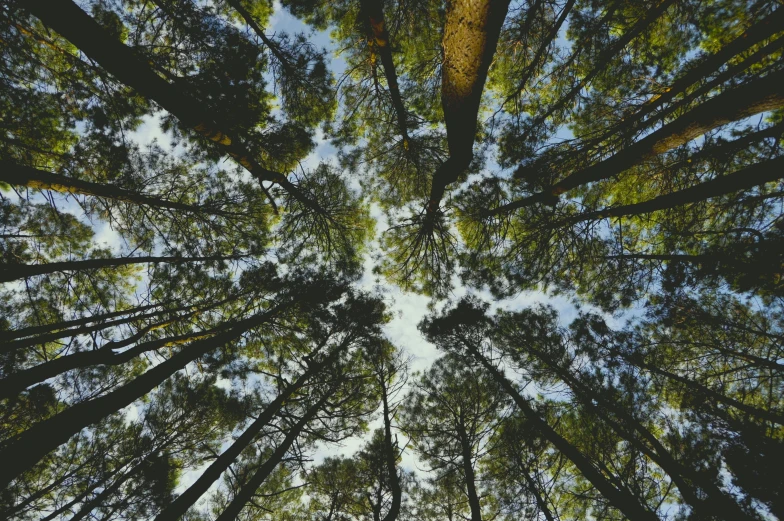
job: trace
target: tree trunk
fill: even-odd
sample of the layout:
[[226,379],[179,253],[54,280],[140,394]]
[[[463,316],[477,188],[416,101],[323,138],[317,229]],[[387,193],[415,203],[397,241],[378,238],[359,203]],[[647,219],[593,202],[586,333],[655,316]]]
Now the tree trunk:
[[784,178],[784,155],[742,169],[737,171],[685,189],[656,197],[650,200],[638,203],[607,208],[584,213],[558,221],[551,226],[555,228],[572,225],[585,221],[608,218],[618,218],[646,214],[694,203],[748,189]]
[[[768,17],[748,28],[745,32],[713,54],[702,58],[669,86],[666,90],[648,100],[635,112],[623,121],[606,130],[602,136],[590,140],[591,143],[597,143],[626,132],[655,110],[685,92],[688,87],[708,77],[720,68],[725,62],[784,29],[784,11],[778,10]],[[719,75],[722,82],[737,72],[733,67],[728,71]],[[687,99],[693,99],[696,93],[690,93]],[[711,81],[708,85],[715,87],[715,82]],[[742,63],[746,64],[749,59],[745,59]],[[661,116],[657,115],[655,119],[660,120]],[[754,62],[756,57],[750,57]],[[683,104],[678,101],[677,106]],[[672,111],[667,110],[667,115]]]
[[278,184],[296,200],[320,213],[324,213],[323,209],[292,184],[285,175],[264,168],[256,160],[253,153],[240,143],[235,136],[229,136],[232,130],[219,122],[221,117],[204,110],[203,104],[175,85],[171,84],[159,76],[130,48],[111,36],[93,19],[71,0],[29,0],[24,7],[45,24],[56,31],[120,81],[156,103],[173,115],[183,124],[217,144],[257,179]]
[[469,342],[463,342],[467,349],[474,358],[487,369],[494,379],[510,396],[529,422],[537,428],[541,435],[574,464],[582,474],[608,501],[612,506],[616,508],[631,521],[658,521],[658,517],[652,512],[638,502],[636,498],[627,491],[616,488],[593,464],[580,450],[559,434],[536,412],[522,395],[517,391],[509,380],[494,366]]
[[708,100],[682,116],[607,159],[570,175],[555,184],[546,192],[540,192],[489,211],[487,215],[498,215],[538,203],[552,204],[557,201],[560,194],[576,187],[610,178],[630,168],[667,151],[674,149],[709,131],[725,124],[784,106],[784,69],[769,74],[764,78],[752,81],[740,87],[726,91]]
[[465,483],[469,505],[471,512],[471,521],[482,521],[481,512],[481,507],[476,487],[476,480],[473,465],[472,449],[469,443],[468,437],[463,424],[457,424],[456,429],[460,441],[461,451],[461,458]]
[[[720,518],[728,516],[733,520],[758,521],[756,517],[751,516],[741,509],[739,505],[720,489],[709,479],[705,479],[699,472],[680,463],[640,421],[621,407],[610,402],[599,393],[595,392],[567,369],[554,362],[545,354],[529,347],[529,351],[552,370],[572,391],[573,396],[586,407],[594,411],[620,435],[653,461],[670,476],[673,482],[680,491],[685,502],[697,512],[705,513]],[[691,483],[702,489],[708,497],[705,501],[699,498]],[[627,426],[641,435],[650,444],[650,448],[640,441]],[[614,419],[609,415],[616,415],[621,422]]]
[[77,179],[40,170],[32,167],[21,165],[11,161],[0,161],[0,181],[13,185],[42,190],[50,190],[66,194],[77,194],[95,196],[133,204],[196,213],[202,215],[239,216],[240,214],[214,209],[207,206],[199,206],[162,199],[107,184],[96,183]]
[[370,36],[380,56],[393,107],[397,116],[399,132],[405,143],[408,141],[407,114],[401,95],[398,83],[397,75],[392,55],[389,36],[384,17],[382,0],[360,0],[362,16],[366,18],[368,25]]
[[392,441],[391,426],[391,418],[386,386],[382,379],[382,397],[386,459],[387,472],[389,476],[390,483],[389,484],[392,494],[392,499],[390,507],[383,521],[396,521],[397,517],[399,516],[402,502],[402,490],[396,464],[397,454],[396,448]]
[[[16,395],[25,389],[35,384],[57,376],[70,370],[98,365],[111,366],[121,365],[144,353],[208,337],[230,328],[232,323],[225,323],[220,326],[209,330],[148,341],[135,346],[119,353],[114,350],[124,347],[125,341],[113,345],[109,343],[99,349],[80,352],[54,359],[24,370],[11,374],[0,380],[0,399],[11,397]],[[148,331],[144,329],[141,334],[135,335],[140,337]]]
[[629,356],[616,352],[620,357],[630,364],[679,383],[699,396],[703,396],[724,404],[757,418],[775,423],[780,425],[784,425],[784,415],[776,412],[762,410],[742,403],[725,395],[687,378],[662,369],[655,365],[646,363],[636,357]]
[[79,271],[146,263],[156,264],[161,263],[178,264],[192,262],[211,261],[234,260],[240,258],[239,256],[217,256],[189,257],[173,257],[145,256],[99,259],[91,259],[75,261],[66,261],[41,264],[6,264],[0,265],[0,282],[5,282],[35,276],[65,271]]
[[[600,73],[604,71],[612,58],[623,50],[629,43],[657,20],[676,0],[661,0],[656,6],[646,11],[645,15],[641,18],[626,32],[601,53],[597,60],[598,66],[594,68],[575,85],[566,95],[561,98],[543,114],[536,117],[531,128],[538,128],[551,116],[556,112],[564,108],[573,101],[576,96]],[[530,139],[530,135],[527,131],[519,138],[523,141]]]
[[291,428],[283,441],[271,455],[237,493],[235,497],[215,521],[233,521],[237,519],[244,506],[250,501],[257,490],[274,470],[283,458],[288,450],[298,437],[305,426],[317,413],[326,402],[330,395],[328,392],[318,402],[311,406],[299,421]]
[[236,459],[245,448],[251,444],[263,427],[267,425],[282,408],[292,395],[326,366],[337,358],[349,343],[349,337],[322,360],[312,365],[293,383],[288,387],[272,402],[268,405],[257,419],[203,472],[199,478],[172,503],[156,517],[154,521],[176,521],[195,503]]
[[446,19],[442,44],[443,54],[441,99],[444,113],[450,157],[434,174],[430,198],[426,210],[429,217],[433,218],[440,205],[446,186],[456,181],[461,173],[468,167],[473,157],[473,146],[476,132],[478,112],[486,77],[495,52],[500,33],[509,5],[509,0],[482,0],[475,2],[467,0],[453,0],[447,4]]
[[[134,313],[139,313],[165,304],[164,303],[141,306],[82,318],[50,324],[27,327],[3,332],[4,337],[0,340],[0,344],[5,343],[18,338],[27,337],[58,330],[63,330],[74,327],[80,327],[92,322],[96,322]],[[130,317],[127,321],[132,321],[134,317]]]
[[183,348],[172,357],[119,388],[103,396],[74,405],[55,415],[34,425],[16,437],[6,440],[0,446],[0,459],[4,464],[0,469],[0,488],[4,488],[16,477],[31,468],[47,454],[69,440],[75,434],[105,417],[127,406],[148,393],[172,375],[203,355],[234,340],[250,329],[269,321],[280,312],[282,305],[271,310],[240,321],[230,330],[210,338],[196,341]]

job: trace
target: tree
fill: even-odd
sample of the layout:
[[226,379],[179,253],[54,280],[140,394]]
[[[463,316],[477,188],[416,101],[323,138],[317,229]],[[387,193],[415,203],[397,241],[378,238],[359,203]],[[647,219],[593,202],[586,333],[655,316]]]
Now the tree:
[[[427,520],[758,520],[781,515],[782,351],[784,11],[774,0],[518,0],[286,0],[282,5],[258,0],[0,0],[0,462],[0,517],[12,519]],[[389,284],[430,297],[430,311],[419,330],[444,355],[408,379],[416,344],[393,346],[386,297],[366,292],[373,272],[381,294]],[[564,310],[497,300],[533,290],[568,297]],[[359,451],[321,459],[349,438]],[[424,465],[423,476],[411,472],[412,457]]]

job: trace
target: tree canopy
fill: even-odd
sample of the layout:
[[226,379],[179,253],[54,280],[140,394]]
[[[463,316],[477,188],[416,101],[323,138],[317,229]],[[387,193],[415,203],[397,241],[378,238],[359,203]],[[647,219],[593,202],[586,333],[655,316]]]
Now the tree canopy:
[[[368,521],[759,521],[784,518],[784,8],[780,0],[74,0],[0,0],[0,518],[9,520]],[[401,307],[393,295],[427,297],[430,306],[395,339],[389,329]],[[422,345],[433,346],[437,355],[423,358]]]

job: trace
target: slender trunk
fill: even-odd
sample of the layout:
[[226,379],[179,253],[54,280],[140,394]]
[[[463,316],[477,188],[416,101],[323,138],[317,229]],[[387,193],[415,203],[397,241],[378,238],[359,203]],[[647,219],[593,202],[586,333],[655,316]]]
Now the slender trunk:
[[[124,347],[125,341],[112,345],[112,343],[95,350],[80,352],[57,358],[22,371],[11,374],[0,380],[0,399],[14,396],[31,386],[57,376],[70,370],[98,365],[109,366],[121,365],[135,358],[144,353],[157,350],[208,337],[230,328],[233,324],[227,323],[209,330],[153,340],[142,343],[119,353],[114,350]],[[143,331],[134,336],[142,337],[147,331]]]
[[104,488],[100,493],[82,507],[69,521],[80,521],[92,513],[94,509],[104,503],[106,499],[119,490],[122,485],[137,474],[143,467],[143,462],[139,462],[133,469],[126,473],[108,487]]
[[[507,97],[504,102],[504,105],[508,103],[521,94],[527,87],[530,80],[540,66],[539,63],[543,58],[545,53],[552,43],[556,39],[561,28],[574,5],[577,0],[567,0],[550,32],[538,48],[536,53],[527,67],[523,70],[521,79],[515,92]],[[527,25],[530,25],[527,19]]]
[[87,317],[51,324],[47,324],[22,328],[3,332],[4,337],[0,340],[0,344],[19,338],[51,332],[52,331],[68,329],[74,327],[80,327],[92,322],[96,322],[134,313],[140,313],[156,307],[164,305],[164,303],[141,306]]
[[608,501],[631,521],[658,521],[658,517],[644,506],[632,495],[628,491],[616,488],[594,465],[580,450],[559,434],[536,412],[522,395],[517,391],[509,380],[494,366],[470,343],[463,342],[467,349],[474,358],[487,369],[494,379],[511,397],[528,421],[535,426],[541,435],[574,464],[577,469]]
[[528,488],[534,496],[538,508],[544,515],[547,521],[555,521],[554,516],[547,505],[539,490],[538,485],[529,474],[529,469],[524,469],[523,475]]
[[248,10],[244,8],[239,0],[227,0],[227,2],[234,10],[238,12],[243,19],[262,41],[279,62],[284,69],[290,71],[293,67],[287,58],[281,52],[277,44],[268,38],[262,27],[256,21]]
[[[646,11],[645,15],[641,18],[626,32],[601,53],[597,60],[598,66],[594,68],[585,76],[574,85],[570,91],[553,105],[543,114],[536,117],[531,128],[540,128],[543,123],[556,112],[564,108],[573,101],[580,92],[599,74],[605,71],[612,58],[623,50],[628,44],[656,21],[676,0],[662,0],[654,7]],[[531,139],[528,131],[520,139],[524,141]]]
[[784,415],[776,412],[763,410],[745,404],[696,382],[690,379],[662,369],[655,365],[646,363],[638,358],[622,354],[616,352],[620,357],[630,364],[666,378],[675,382],[682,384],[685,388],[699,396],[703,396],[734,408],[745,413],[760,419],[772,422],[780,425],[784,425]]
[[[721,517],[729,516],[733,520],[758,521],[756,517],[752,517],[742,510],[738,504],[722,491],[709,479],[705,479],[699,472],[680,463],[640,421],[620,406],[610,402],[566,369],[554,362],[546,354],[530,348],[531,353],[548,366],[572,391],[573,396],[586,407],[594,411],[602,418],[620,435],[653,461],[668,474],[681,493],[684,501],[696,511]],[[706,500],[699,499],[692,483],[702,489],[708,497]],[[627,426],[638,433],[650,444],[650,448],[640,441]],[[615,421],[613,415],[618,417],[621,421]]]
[[652,213],[658,211],[674,208],[745,190],[784,178],[784,156],[758,163],[740,170],[685,189],[656,197],[650,200],[638,203],[606,208],[581,214],[558,221],[551,226],[554,228],[569,226],[586,221],[608,218],[619,218]]
[[257,419],[203,472],[199,478],[172,503],[156,517],[154,521],[176,521],[195,503],[236,459],[243,450],[252,443],[262,428],[272,421],[292,395],[326,366],[337,358],[349,343],[348,338],[321,361],[313,364],[293,383],[288,387],[272,402],[268,405]]
[[458,424],[456,428],[461,448],[461,459],[468,500],[471,513],[471,521],[482,521],[481,512],[481,507],[476,487],[476,480],[473,465],[472,449],[465,429],[462,424]]
[[234,340],[250,329],[269,321],[280,312],[282,306],[238,322],[231,330],[206,339],[196,341],[183,348],[172,357],[119,388],[103,396],[74,405],[50,418],[34,425],[19,435],[4,442],[0,447],[0,461],[6,462],[0,469],[0,489],[4,487],[20,474],[30,469],[47,454],[58,447],[80,431],[128,405],[147,394],[172,375],[203,355]]
[[701,135],[722,125],[784,106],[784,70],[769,73],[766,77],[748,83],[740,87],[726,91],[708,100],[682,116],[607,159],[570,175],[555,184],[546,192],[540,192],[489,211],[488,215],[502,214],[538,203],[555,204],[560,194],[579,186],[610,178],[632,167],[684,144]]
[[276,183],[304,205],[323,214],[323,209],[292,184],[283,174],[266,169],[257,162],[254,153],[243,145],[236,137],[228,135],[233,130],[220,123],[220,117],[204,109],[204,105],[180,88],[168,82],[156,74],[153,69],[130,48],[111,36],[93,19],[71,0],[30,0],[24,5],[31,13],[60,34],[120,81],[156,103],[173,115],[184,125],[217,144],[258,180]]
[[244,506],[250,501],[257,490],[274,470],[281,461],[290,447],[296,440],[305,426],[317,413],[326,402],[330,395],[327,393],[316,403],[309,408],[302,417],[290,430],[282,442],[271,455],[237,493],[231,502],[215,521],[233,521],[237,519]]
[[477,126],[478,111],[487,74],[495,52],[500,33],[509,5],[509,0],[483,0],[476,2],[465,0],[456,0],[448,3],[442,46],[443,50],[442,82],[441,99],[444,113],[450,157],[434,174],[429,201],[426,209],[428,217],[433,218],[440,205],[446,186],[456,181],[461,173],[467,169],[473,157],[473,147]]
[[391,50],[390,41],[384,16],[382,0],[360,0],[362,15],[368,23],[373,43],[380,56],[392,103],[398,122],[398,129],[405,145],[408,140],[407,115],[400,91],[396,72]]
[[[178,313],[184,311],[189,311],[185,315],[177,317],[177,319],[186,318],[214,309],[222,305],[240,298],[250,293],[249,291],[244,291],[198,308],[196,304],[190,304],[154,312],[88,326],[86,324],[142,311],[172,303],[172,301],[112,313],[65,322],[58,324],[26,328],[24,335],[19,334],[14,337],[27,336],[40,330],[42,331],[63,329],[55,333],[46,334],[23,339],[4,345],[0,345],[0,352],[38,345],[64,338],[83,335],[113,327],[129,324],[139,320],[144,320],[162,316],[168,313]],[[124,345],[128,345],[127,340],[119,342],[111,342],[103,347],[118,349]],[[153,328],[172,321],[170,320],[155,326],[149,326]],[[73,326],[80,326],[75,329],[66,329]],[[24,330],[16,330],[20,333]]]
[[392,441],[391,424],[391,415],[388,401],[387,388],[382,379],[382,397],[384,428],[385,445],[386,453],[385,457],[388,475],[390,480],[389,484],[392,494],[392,501],[389,510],[382,521],[395,521],[400,513],[402,498],[402,489],[396,465],[397,451],[395,446]]
[[175,257],[145,256],[101,259],[91,259],[75,261],[66,261],[41,264],[3,264],[0,268],[0,282],[5,282],[35,276],[65,271],[75,271],[90,270],[136,264],[149,263],[153,264],[164,263],[178,264],[192,262],[232,260],[240,258],[237,256],[216,256],[190,257]]
[[[156,312],[133,316],[112,321],[99,323],[88,326],[83,326],[73,329],[59,331],[26,338],[8,343],[4,345],[0,346],[0,351],[11,351],[37,345],[41,345],[64,338],[72,338],[77,336],[84,335],[114,327],[130,324],[136,321],[159,317],[171,311],[169,310],[156,311]],[[122,315],[123,311],[117,314]]]
[[96,183],[73,178],[40,170],[32,167],[21,165],[11,161],[0,161],[0,181],[13,185],[22,186],[35,189],[56,191],[60,193],[96,196],[123,202],[153,207],[196,213],[203,215],[236,216],[240,214],[214,209],[207,206],[193,205],[158,198],[107,184]]

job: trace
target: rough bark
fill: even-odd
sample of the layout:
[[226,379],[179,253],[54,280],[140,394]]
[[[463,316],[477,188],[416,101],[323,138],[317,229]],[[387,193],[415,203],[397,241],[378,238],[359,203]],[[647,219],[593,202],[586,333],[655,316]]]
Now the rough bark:
[[553,204],[558,201],[559,195],[576,187],[610,178],[630,168],[656,156],[682,145],[722,125],[784,106],[784,70],[780,70],[736,88],[724,92],[712,98],[675,120],[607,159],[570,175],[555,184],[546,192],[540,192],[489,211],[487,215],[497,215],[539,203]]
[[455,0],[448,3],[442,44],[443,54],[441,99],[444,113],[450,157],[434,174],[430,197],[427,207],[427,214],[433,217],[438,209],[446,187],[457,180],[460,174],[467,169],[473,157],[473,147],[477,126],[478,111],[487,74],[495,52],[500,33],[509,5],[509,0],[481,0],[474,2],[467,0]]

